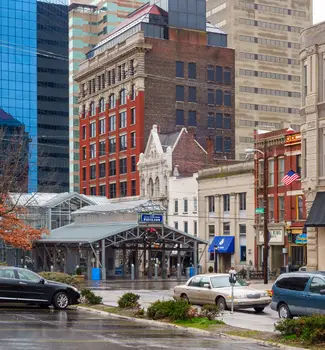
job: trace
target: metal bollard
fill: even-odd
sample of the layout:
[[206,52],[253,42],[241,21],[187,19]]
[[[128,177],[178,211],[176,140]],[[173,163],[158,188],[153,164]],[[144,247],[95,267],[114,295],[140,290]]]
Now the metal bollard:
[[134,264],[131,264],[131,280],[135,280],[135,268]]
[[158,264],[155,263],[154,268],[154,279],[157,280],[158,278]]
[[181,267],[179,263],[177,265],[177,279],[180,280],[181,276]]

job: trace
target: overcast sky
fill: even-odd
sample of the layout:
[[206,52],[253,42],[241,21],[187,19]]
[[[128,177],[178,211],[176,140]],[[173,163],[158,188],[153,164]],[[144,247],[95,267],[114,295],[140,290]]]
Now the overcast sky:
[[318,23],[322,21],[325,21],[325,0],[314,0],[314,19],[313,17],[314,23]]

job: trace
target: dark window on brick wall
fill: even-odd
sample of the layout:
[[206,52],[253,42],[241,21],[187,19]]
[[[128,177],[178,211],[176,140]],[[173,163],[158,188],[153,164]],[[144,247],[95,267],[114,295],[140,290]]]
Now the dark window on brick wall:
[[196,87],[189,87],[188,101],[191,102],[196,102]]
[[212,89],[208,90],[208,104],[210,105],[214,105],[214,90],[210,90]]
[[221,136],[216,136],[215,148],[216,152],[223,152],[223,137]]
[[113,160],[109,162],[109,175],[111,176],[115,176],[116,174],[116,160]]
[[106,196],[106,185],[100,185],[99,188],[99,195],[102,196]]
[[195,126],[197,125],[196,120],[196,111],[189,111],[188,114],[188,126]]
[[176,101],[184,101],[184,86],[177,85],[176,88]]
[[132,108],[131,111],[131,125],[134,125],[136,122],[136,108]]
[[136,170],[136,156],[131,156],[131,172],[135,172]]
[[110,138],[109,141],[109,153],[113,153],[116,152],[116,138],[114,137],[115,138]]
[[196,79],[196,63],[189,63],[188,66],[188,78],[191,79]]
[[127,158],[123,158],[119,160],[119,164],[120,168],[119,171],[120,169],[120,174],[124,174],[127,173]]
[[176,61],[176,77],[184,78],[184,62],[180,61]]
[[208,116],[208,128],[215,128],[215,118],[213,113],[209,113]]
[[109,194],[110,198],[116,198],[116,183],[112,183],[114,184],[110,184],[109,187]]
[[134,196],[136,195],[136,180],[132,180],[131,183],[131,195]]
[[177,109],[176,112],[176,125],[184,125],[184,110]]
[[99,143],[99,156],[104,156],[106,152],[106,144],[105,140],[101,141]]
[[223,83],[223,67],[219,66],[216,66],[216,82],[219,83]]
[[224,152],[231,152],[231,138],[229,137],[225,137],[224,140]]
[[91,165],[90,168],[90,179],[95,179],[96,177],[96,165]]
[[216,113],[216,128],[221,128],[219,129],[223,128],[223,114],[221,113]]
[[207,71],[207,80],[210,81],[214,81],[215,79],[214,67],[212,66],[208,66]]
[[220,90],[216,90],[216,105],[223,105],[223,91],[219,89]]
[[82,170],[82,180],[84,180],[85,182],[86,178],[86,167],[83,167]]
[[120,185],[120,196],[122,197],[126,197],[127,195],[127,182],[125,181],[123,182],[121,182]]
[[226,106],[230,106],[232,105],[231,100],[231,92],[229,91],[225,91],[224,94],[224,105]]
[[100,163],[99,166],[99,177],[101,178],[106,176],[106,163]]
[[96,195],[96,187],[90,187],[90,195]]
[[225,69],[224,72],[224,84],[230,85],[231,83],[231,70],[229,69]]
[[224,118],[224,129],[231,129],[231,116],[229,115],[225,115]]

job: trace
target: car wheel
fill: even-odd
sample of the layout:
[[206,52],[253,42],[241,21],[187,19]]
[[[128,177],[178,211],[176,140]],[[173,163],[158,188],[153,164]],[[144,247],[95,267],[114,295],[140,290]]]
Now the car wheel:
[[264,308],[265,307],[254,307],[254,309],[256,313],[260,313],[263,312]]
[[227,308],[226,302],[224,298],[223,297],[219,297],[216,301],[216,304],[219,310],[220,311],[222,312],[226,310]]
[[67,308],[69,304],[69,299],[66,293],[64,292],[58,292],[58,293],[54,295],[53,300],[53,304],[56,309],[62,310]]
[[279,318],[284,319],[291,319],[292,317],[291,313],[288,307],[284,302],[282,305],[281,303],[279,307],[278,308],[278,312]]
[[182,300],[187,301],[187,303],[189,303],[189,299],[187,295],[186,294],[182,294],[181,297]]

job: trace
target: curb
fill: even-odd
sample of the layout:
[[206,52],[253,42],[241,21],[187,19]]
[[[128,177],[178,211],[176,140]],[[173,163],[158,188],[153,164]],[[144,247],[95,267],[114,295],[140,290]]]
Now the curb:
[[249,340],[254,343],[267,347],[276,347],[280,349],[291,350],[300,350],[305,348],[299,347],[295,347],[277,343],[267,341],[259,340],[252,338],[233,335],[221,332],[217,334],[204,330],[176,325],[154,320],[141,319],[136,317],[126,316],[116,314],[83,306],[76,306],[77,310],[81,310],[102,315],[103,316],[109,316],[113,318],[126,320],[140,323],[154,327],[168,329],[176,329],[185,333],[194,333],[200,335],[211,336],[216,337],[216,335],[229,339],[238,340]]

